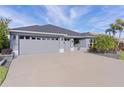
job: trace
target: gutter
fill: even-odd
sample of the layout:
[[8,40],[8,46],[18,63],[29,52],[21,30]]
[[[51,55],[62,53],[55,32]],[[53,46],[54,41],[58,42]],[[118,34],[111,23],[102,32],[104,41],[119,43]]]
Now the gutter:
[[23,33],[29,33],[34,34],[32,33],[37,34],[46,34],[49,35],[47,34],[52,35],[60,35],[67,36],[67,34],[63,34],[53,33],[39,32],[27,31],[15,30],[9,30],[9,32],[15,32],[20,33],[18,32]]

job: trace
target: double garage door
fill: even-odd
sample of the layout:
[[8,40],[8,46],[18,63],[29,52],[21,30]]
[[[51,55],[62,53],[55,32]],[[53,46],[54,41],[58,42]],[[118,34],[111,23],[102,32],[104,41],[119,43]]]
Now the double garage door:
[[[61,42],[57,39],[51,40],[52,39],[48,40],[47,39],[45,40],[40,40],[42,39],[39,40],[35,39],[37,40],[27,39],[20,39],[19,42],[20,42],[19,45],[19,54],[23,55],[24,54],[31,54],[46,53],[59,52],[59,46],[60,48],[59,44]],[[68,41],[67,43],[67,40],[64,44],[65,48],[64,46],[65,50],[65,51],[69,51],[70,49],[70,42]]]

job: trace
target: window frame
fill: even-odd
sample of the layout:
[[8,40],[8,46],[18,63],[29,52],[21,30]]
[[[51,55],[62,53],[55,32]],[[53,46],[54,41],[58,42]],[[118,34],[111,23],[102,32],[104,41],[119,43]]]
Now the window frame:
[[36,40],[36,37],[34,36],[30,37],[33,39],[31,40]]
[[37,40],[41,40],[41,38],[39,37],[37,37]]
[[42,40],[46,40],[46,38],[44,37],[42,37]]
[[24,39],[25,36],[21,35],[20,34],[19,39]]
[[[30,36],[25,36],[25,39],[28,40],[30,39]],[[28,37],[28,38],[27,39],[27,37]]]
[[58,36],[55,40],[59,40]]

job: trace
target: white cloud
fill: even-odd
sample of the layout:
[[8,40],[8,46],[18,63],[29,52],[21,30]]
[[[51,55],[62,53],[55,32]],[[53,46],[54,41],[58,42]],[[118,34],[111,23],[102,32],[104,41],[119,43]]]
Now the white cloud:
[[104,7],[103,7],[100,15],[96,15],[93,17],[88,21],[89,23],[90,24],[94,27],[100,29],[104,29],[108,27],[110,25],[108,24],[114,23],[116,19],[120,18],[124,18],[124,12],[120,12],[122,13],[118,12],[121,11],[119,7],[111,8],[111,6],[107,6],[109,7],[106,6]]
[[70,17],[71,19],[75,19],[76,17],[76,19],[82,16],[87,14],[92,10],[91,7],[92,6],[75,6],[71,8],[70,11]]
[[73,7],[67,6],[44,6],[47,12],[46,17],[46,22],[49,23],[53,23],[53,24],[65,26],[70,27],[74,26],[74,25],[81,17],[81,16],[85,15],[91,11],[91,6],[71,6]]
[[91,28],[95,28],[97,30],[98,29],[102,31],[102,32],[106,31],[104,30],[107,29],[111,23],[115,23],[115,20],[121,18],[119,19],[123,19],[124,21],[124,14],[123,9],[124,11],[124,6],[100,6],[102,7],[100,12],[99,15],[96,15],[89,20],[88,23],[89,24],[93,27]]
[[70,12],[70,18],[73,19],[77,17],[77,12],[73,9],[71,9]]
[[11,25],[12,27],[15,26],[13,27],[18,26],[22,26],[35,24],[34,19],[29,16],[26,15],[19,12],[20,11],[15,11],[5,6],[0,6],[0,16],[3,17],[9,18],[12,19],[12,24]]
[[62,7],[58,6],[43,6],[46,8],[47,12],[46,16],[47,18],[46,17],[47,22],[50,22],[56,24],[66,24],[67,25],[68,24],[69,26],[70,22],[69,18],[65,15],[64,10]]

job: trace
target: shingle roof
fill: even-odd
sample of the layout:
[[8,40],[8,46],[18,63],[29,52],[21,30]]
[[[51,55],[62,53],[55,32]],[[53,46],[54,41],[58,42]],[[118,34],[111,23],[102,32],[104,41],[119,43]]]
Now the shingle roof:
[[97,36],[98,34],[90,32],[85,32],[87,33],[81,33],[81,36]]
[[14,28],[10,30],[15,30],[28,31],[32,31],[35,32],[33,31],[40,32],[53,33],[66,34],[72,36],[80,36],[81,34],[77,32],[70,30],[60,27],[49,24],[45,25],[42,26],[36,25],[24,27]]

